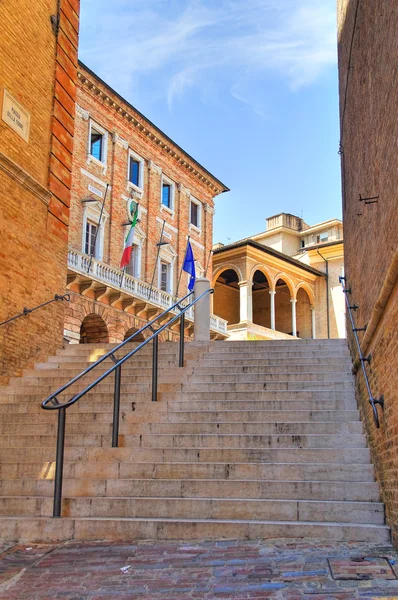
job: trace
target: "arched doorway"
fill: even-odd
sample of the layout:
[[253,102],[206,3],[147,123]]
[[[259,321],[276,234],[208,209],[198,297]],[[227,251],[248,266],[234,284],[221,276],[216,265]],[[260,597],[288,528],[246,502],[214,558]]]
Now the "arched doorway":
[[267,277],[262,271],[258,270],[253,274],[252,293],[253,319],[253,323],[264,327],[271,328],[271,310],[270,286]]
[[304,288],[299,288],[296,298],[297,298],[296,308],[297,330],[297,336],[301,338],[312,338],[312,323],[311,304],[309,296]]
[[[124,336],[124,341],[128,339],[131,336],[138,331],[138,329],[133,327],[131,327],[131,328],[127,330]],[[141,342],[145,339],[142,333],[138,335],[131,341],[134,342]]]
[[91,343],[109,343],[109,337],[107,327],[103,319],[98,315],[93,313],[86,316],[83,321],[81,325],[80,332],[80,344]]
[[275,292],[275,326],[276,330],[288,334],[292,334],[292,308],[290,300],[291,298],[291,294],[288,284],[280,277],[276,283]]
[[227,269],[218,276],[214,286],[213,310],[215,314],[228,321],[228,325],[240,323],[240,301],[239,278],[237,272],[233,269]]

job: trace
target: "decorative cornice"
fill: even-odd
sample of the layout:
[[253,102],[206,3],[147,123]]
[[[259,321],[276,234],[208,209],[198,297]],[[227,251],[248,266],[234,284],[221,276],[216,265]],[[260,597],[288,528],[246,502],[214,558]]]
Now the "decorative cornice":
[[6,173],[10,177],[14,179],[31,192],[43,202],[47,207],[52,196],[51,192],[34,178],[26,171],[16,163],[0,151],[0,169]]
[[80,105],[76,103],[76,114],[78,114],[80,115],[82,119],[87,121],[89,118],[89,112],[81,107]]
[[174,159],[189,172],[195,176],[203,183],[210,187],[214,194],[216,195],[228,190],[228,188],[222,186],[222,184],[217,186],[199,170],[193,166],[187,155],[184,155],[174,148],[166,141],[151,130],[150,126],[140,120],[137,115],[128,110],[112,97],[104,92],[100,87],[79,70],[78,75],[79,81],[105,105],[115,110],[121,117],[125,118],[128,122],[151,140]]

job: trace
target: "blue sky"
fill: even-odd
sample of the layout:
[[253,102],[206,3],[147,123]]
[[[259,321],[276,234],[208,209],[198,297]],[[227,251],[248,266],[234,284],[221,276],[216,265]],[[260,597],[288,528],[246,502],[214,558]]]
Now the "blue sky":
[[265,230],[265,217],[284,211],[299,215],[311,224],[341,215],[338,113],[336,28],[336,0],[81,0],[80,59],[229,187],[232,191],[216,198],[216,214],[214,224],[214,240],[226,243]]

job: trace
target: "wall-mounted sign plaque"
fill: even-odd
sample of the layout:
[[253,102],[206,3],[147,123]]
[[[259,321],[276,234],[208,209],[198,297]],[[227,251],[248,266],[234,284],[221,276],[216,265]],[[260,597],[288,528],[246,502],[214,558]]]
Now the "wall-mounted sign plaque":
[[1,119],[10,127],[23,139],[28,142],[29,138],[30,122],[30,113],[4,88],[3,97]]

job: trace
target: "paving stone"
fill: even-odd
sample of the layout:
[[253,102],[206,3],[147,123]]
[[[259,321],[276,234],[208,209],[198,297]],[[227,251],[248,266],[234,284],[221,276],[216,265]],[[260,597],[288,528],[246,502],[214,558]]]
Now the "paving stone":
[[[393,563],[398,560],[398,555],[391,546],[351,543],[328,544],[321,541],[279,540],[263,541],[233,541],[189,543],[175,542],[106,543],[102,542],[79,543],[73,542],[60,545],[39,545],[7,547],[0,556],[0,600],[123,600],[141,598],[148,600],[205,600],[226,598],[236,600],[264,599],[285,600],[398,600],[398,586]],[[358,573],[371,574],[372,579],[363,579],[356,577]],[[333,579],[333,574],[339,576],[344,579]],[[130,566],[124,574],[120,569]]]

